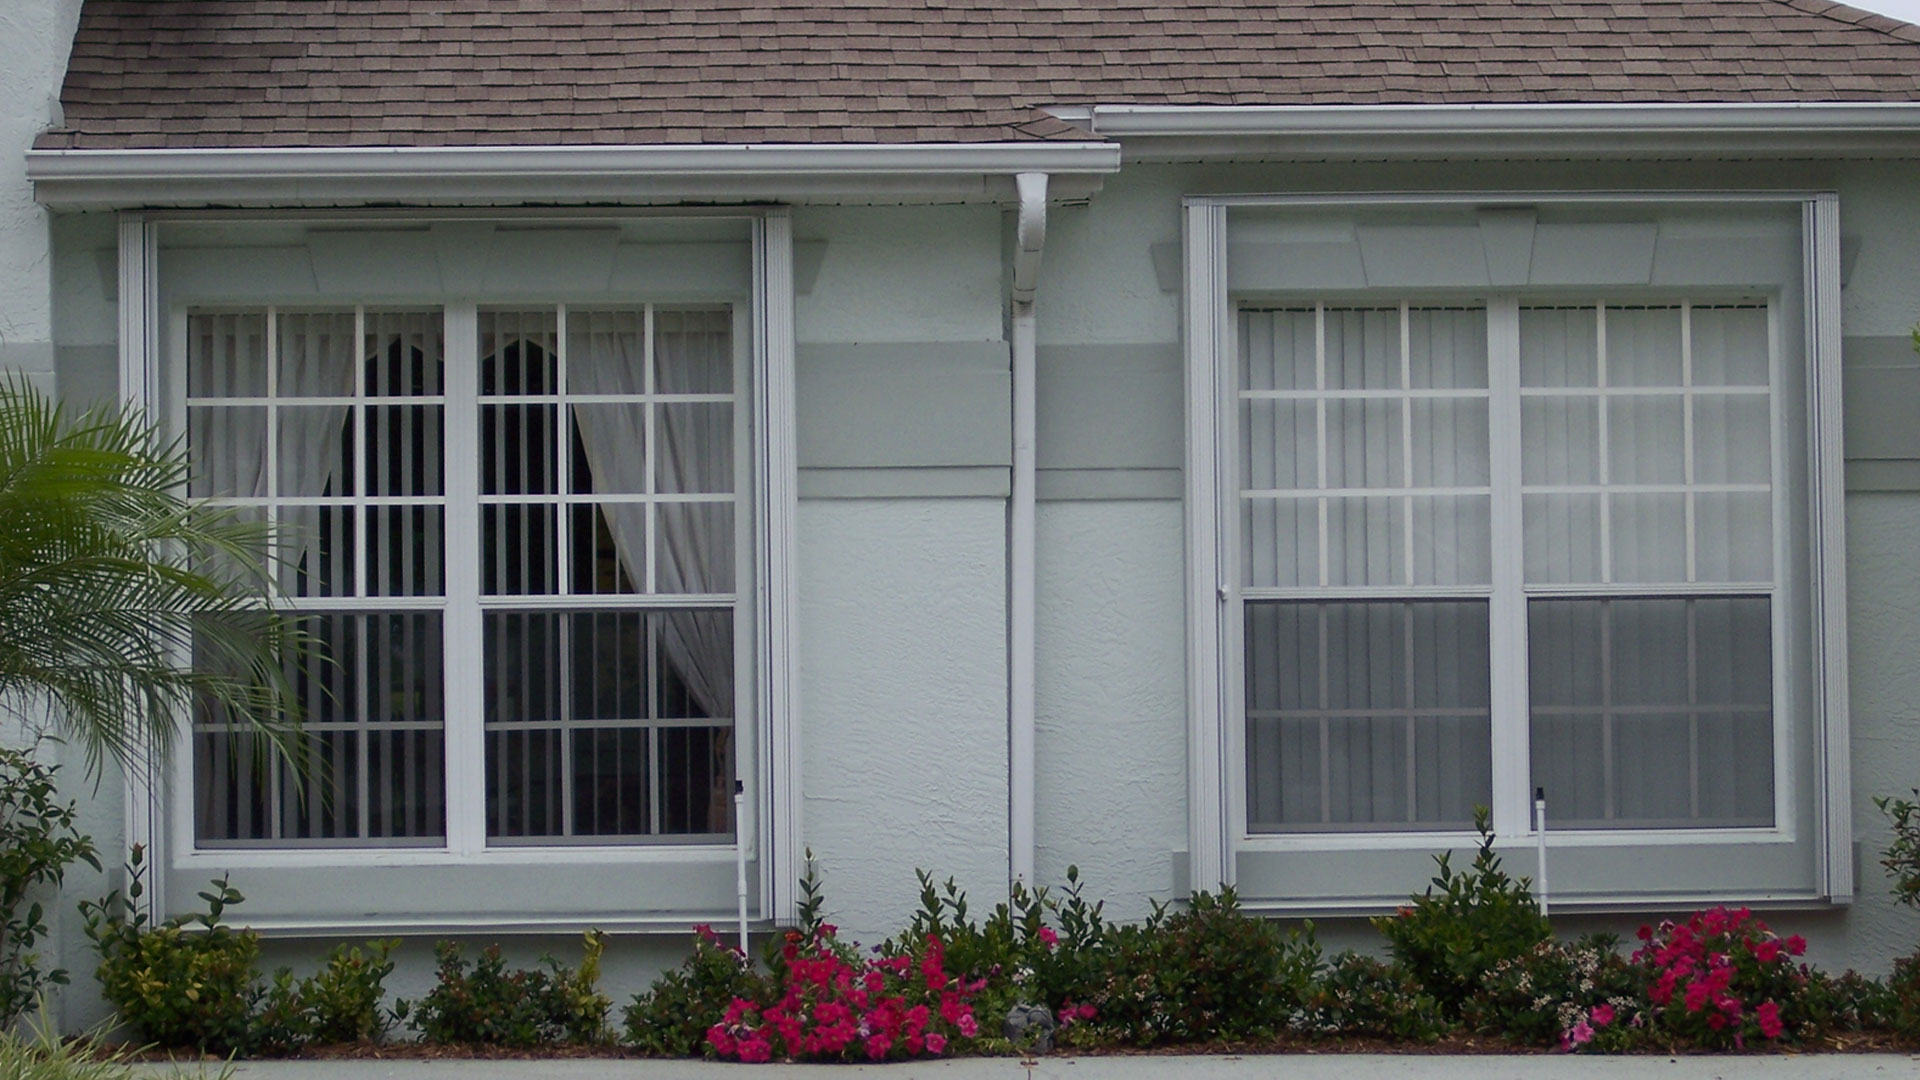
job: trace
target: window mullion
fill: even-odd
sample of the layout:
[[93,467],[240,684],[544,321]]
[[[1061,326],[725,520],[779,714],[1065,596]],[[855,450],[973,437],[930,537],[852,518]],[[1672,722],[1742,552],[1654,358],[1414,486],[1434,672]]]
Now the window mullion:
[[1515,295],[1491,297],[1488,304],[1489,430],[1491,493],[1491,571],[1490,632],[1493,829],[1511,837],[1529,832],[1529,710],[1527,672],[1527,623],[1522,526],[1519,300]]
[[486,838],[485,755],[483,718],[484,640],[479,598],[480,571],[478,363],[477,309],[470,303],[450,303],[445,310],[445,364],[446,612],[444,620],[446,831],[449,850],[461,855],[483,850]]

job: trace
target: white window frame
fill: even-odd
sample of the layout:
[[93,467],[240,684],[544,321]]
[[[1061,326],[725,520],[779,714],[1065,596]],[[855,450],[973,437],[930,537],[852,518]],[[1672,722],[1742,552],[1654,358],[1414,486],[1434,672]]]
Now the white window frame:
[[[752,280],[746,320],[735,318],[751,380],[751,425],[754,525],[747,552],[758,570],[735,602],[751,612],[752,639],[735,650],[751,649],[755,667],[753,739],[757,776],[748,779],[750,815],[736,824],[735,843],[486,845],[484,817],[462,822],[455,814],[459,805],[485,805],[484,770],[474,771],[485,745],[476,738],[465,755],[448,754],[447,839],[444,847],[197,848],[188,782],[191,754],[143,754],[125,778],[125,839],[146,849],[148,866],[212,875],[235,869],[480,865],[523,866],[732,863],[742,843],[760,866],[757,909],[761,917],[787,923],[794,917],[802,838],[795,626],[795,539],[797,486],[794,397],[793,244],[790,214],[782,207],[668,214],[638,209],[577,215],[544,211],[538,220],[569,217],[593,220],[699,216],[747,219],[751,227]],[[184,400],[184,372],[165,367],[163,342],[172,320],[160,307],[159,255],[162,224],[262,220],[260,213],[126,213],[119,216],[119,398],[153,417],[172,416]],[[441,303],[448,356],[476,356],[477,309],[489,302],[451,296]],[[446,456],[476,452],[474,423],[457,423],[450,412]],[[448,680],[480,678],[478,653],[447,648]],[[479,527],[479,504],[460,505],[449,491],[446,529]],[[163,871],[151,875],[145,901],[153,913],[168,910]],[[458,213],[458,220],[524,221],[527,215],[481,211]],[[456,215],[406,214],[409,224],[445,220]],[[300,216],[306,220],[364,221],[357,215]],[[667,916],[629,920],[684,925],[686,919]],[[449,582],[462,567],[448,563]],[[545,597],[550,607],[569,598]]]
[[[1239,852],[1434,849],[1471,842],[1471,835],[1455,832],[1253,834],[1247,827],[1243,731],[1235,704],[1243,669],[1233,575],[1239,538],[1234,469],[1223,434],[1231,431],[1237,401],[1235,311],[1228,272],[1229,212],[1240,207],[1319,209],[1350,212],[1378,207],[1448,209],[1492,205],[1775,204],[1799,205],[1801,212],[1807,394],[1810,626],[1812,672],[1787,672],[1781,635],[1775,635],[1775,825],[1767,828],[1554,831],[1556,846],[1794,842],[1790,797],[1793,749],[1781,736],[1788,701],[1781,684],[1790,676],[1812,678],[1816,876],[1821,897],[1838,904],[1851,900],[1852,882],[1842,483],[1838,198],[1833,192],[1625,192],[1557,193],[1496,191],[1436,194],[1193,196],[1184,200],[1187,486],[1186,490],[1189,819],[1188,879],[1195,888],[1234,884]],[[1495,831],[1511,839],[1532,837],[1527,723],[1498,721],[1498,716],[1528,715],[1524,665],[1527,597],[1521,588],[1496,589],[1490,627],[1494,710],[1492,781]],[[1494,447],[1491,465],[1493,536],[1515,535],[1521,481],[1517,456]],[[1504,373],[1490,370],[1492,408],[1513,411],[1504,426],[1518,432],[1520,400],[1517,370]],[[1490,334],[1516,332],[1519,300],[1508,290],[1488,289]],[[1789,581],[1782,528],[1775,537],[1776,599]],[[1496,549],[1493,581],[1518,574],[1518,556],[1504,560]],[[1776,424],[1774,483],[1780,483],[1781,444]],[[1784,500],[1776,493],[1774,519],[1783,521]],[[1518,342],[1501,340],[1494,349],[1518,352]],[[1781,386],[1777,347],[1773,385]]]

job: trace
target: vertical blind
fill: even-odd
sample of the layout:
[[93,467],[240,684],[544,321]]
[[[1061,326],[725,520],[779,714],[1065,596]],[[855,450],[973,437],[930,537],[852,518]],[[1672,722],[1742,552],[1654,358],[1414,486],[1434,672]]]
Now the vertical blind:
[[[1774,560],[1772,342],[1766,303],[1523,306],[1517,357],[1491,357],[1485,308],[1319,305],[1239,311],[1236,460],[1248,826],[1257,831],[1437,828],[1463,825],[1491,795],[1490,597],[1494,546],[1511,549],[1525,568],[1532,783],[1546,789],[1557,820],[1572,827],[1691,827],[1771,824],[1773,813],[1772,597]],[[1493,446],[1512,445],[1520,456],[1519,536],[1492,535]],[[1491,430],[1489,364],[1518,364],[1520,430],[1504,435]]]
[[[195,473],[189,491],[280,526],[273,575],[313,647],[285,661],[306,725],[290,762],[275,759],[226,717],[204,708],[193,725],[197,838],[205,846],[443,844],[448,802],[445,769],[449,724],[485,739],[487,834],[500,842],[630,841],[723,836],[732,830],[737,401],[731,312],[642,308],[601,311],[482,311],[477,400],[447,400],[441,313],[424,311],[195,312],[188,319],[186,430]],[[480,619],[486,648],[483,716],[448,717],[442,627],[447,618]],[[444,530],[447,468],[463,469],[481,493],[481,535],[449,537]],[[473,410],[480,431],[477,461],[443,458],[448,409]],[[481,610],[448,610],[448,564],[478,566]]]

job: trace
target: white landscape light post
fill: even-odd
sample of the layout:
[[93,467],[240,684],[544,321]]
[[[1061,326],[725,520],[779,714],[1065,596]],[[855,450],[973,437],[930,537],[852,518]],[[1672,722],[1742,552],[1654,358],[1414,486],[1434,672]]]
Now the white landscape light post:
[[1543,787],[1536,787],[1534,804],[1537,851],[1537,879],[1540,911],[1543,917],[1548,916],[1549,906],[1546,829],[1546,803]]
[[739,947],[742,958],[749,957],[747,856],[742,825],[745,803],[745,784],[743,779],[736,777],[733,797],[736,859],[736,889]]

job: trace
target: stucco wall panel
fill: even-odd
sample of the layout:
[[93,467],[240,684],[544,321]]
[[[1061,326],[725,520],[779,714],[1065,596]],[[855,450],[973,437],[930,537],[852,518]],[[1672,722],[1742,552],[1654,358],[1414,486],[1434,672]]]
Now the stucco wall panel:
[[1078,865],[1089,897],[1106,899],[1109,917],[1135,920],[1148,914],[1150,900],[1170,898],[1174,886],[1171,853],[1186,846],[1182,517],[1178,501],[1048,502],[1038,510],[1036,731],[1038,835],[1036,874],[1040,885],[1063,883],[1068,865]]
[[985,904],[1004,895],[1007,867],[1007,826],[1004,502],[993,499],[820,500],[801,503],[798,526],[800,688],[805,836],[824,876],[828,910],[846,934],[871,944],[899,930],[917,903],[916,867],[954,879]]
[[794,233],[799,241],[825,240],[823,259],[810,291],[796,298],[796,337],[799,342],[910,342],[999,340],[1002,336],[1002,295],[1001,210],[991,206],[951,206],[947,207],[799,208],[794,213]]

